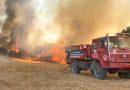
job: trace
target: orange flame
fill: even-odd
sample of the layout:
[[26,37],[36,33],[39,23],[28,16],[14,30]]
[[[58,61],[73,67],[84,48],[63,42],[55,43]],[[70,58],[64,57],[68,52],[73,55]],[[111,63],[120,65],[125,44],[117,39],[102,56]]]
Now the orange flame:
[[64,50],[65,42],[64,40],[61,40],[55,47],[51,49],[52,59],[52,61],[62,63],[60,64],[65,64],[65,54]]
[[17,54],[20,50],[19,45],[19,35],[17,35],[15,40],[15,44],[11,47],[11,51],[15,51]]
[[[13,58],[13,60],[24,62],[33,63],[43,63],[42,60],[38,59],[45,56],[51,55],[52,57],[50,61],[56,62],[61,64],[65,64],[65,51],[64,53],[65,41],[63,40],[61,40],[57,43],[59,44],[54,45],[54,47],[49,50],[45,52],[45,51],[40,53],[40,54],[34,56],[36,57],[32,58],[27,56],[28,57],[24,57],[20,59]],[[16,53],[20,52],[20,48],[19,45],[20,47],[19,43],[20,45],[19,40],[19,36],[17,35],[15,43],[15,45],[14,45],[12,50],[16,52]]]
[[15,50],[17,54],[20,50],[19,45],[19,36],[17,35],[16,39],[16,43]]
[[46,62],[39,61],[34,59],[30,57],[26,57],[28,58],[23,58],[19,59],[13,58],[11,59],[13,60],[21,62],[29,63],[38,64],[42,64]]

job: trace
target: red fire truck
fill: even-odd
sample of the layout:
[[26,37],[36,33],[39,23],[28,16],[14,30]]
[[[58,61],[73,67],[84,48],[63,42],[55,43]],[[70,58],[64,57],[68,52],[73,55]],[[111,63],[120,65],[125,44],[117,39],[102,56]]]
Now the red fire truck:
[[95,78],[103,80],[106,79],[108,71],[111,75],[112,74],[118,73],[119,78],[130,79],[130,35],[128,34],[122,33],[118,33],[114,35],[107,34],[106,36],[100,38],[94,39],[93,38],[92,43],[91,45],[87,44],[81,45],[67,46],[66,49],[66,60],[67,64],[69,64],[71,68],[72,73],[79,74],[81,70],[90,70],[92,74]]

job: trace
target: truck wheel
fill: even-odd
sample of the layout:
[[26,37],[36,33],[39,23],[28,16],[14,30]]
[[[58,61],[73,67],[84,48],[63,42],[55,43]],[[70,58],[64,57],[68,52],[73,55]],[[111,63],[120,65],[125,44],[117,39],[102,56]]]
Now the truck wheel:
[[81,69],[80,68],[78,62],[74,61],[75,62],[71,62],[71,72],[75,74],[80,74]]
[[91,64],[93,64],[93,70],[92,68],[93,75],[95,78],[103,80],[106,79],[107,74],[107,70],[102,68],[101,64],[99,62],[95,61]]
[[121,78],[126,79],[130,79],[130,72],[118,72],[118,76]]

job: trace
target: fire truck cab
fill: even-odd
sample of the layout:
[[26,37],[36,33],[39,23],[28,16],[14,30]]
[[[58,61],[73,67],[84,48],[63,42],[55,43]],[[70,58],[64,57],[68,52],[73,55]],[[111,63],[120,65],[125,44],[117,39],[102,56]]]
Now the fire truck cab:
[[[118,76],[121,78],[130,79],[130,35],[128,34],[122,33],[118,33],[114,35],[107,34],[106,36],[100,38],[94,39],[92,41],[92,45],[80,45],[70,46],[66,48],[67,58],[67,62],[71,67],[71,71],[74,73],[79,74],[81,70],[84,70],[89,69],[94,77],[98,79],[106,79],[108,71],[111,75],[112,74],[118,73]],[[69,48],[69,52],[68,50]]]
[[[119,33],[115,34],[117,35],[111,35],[107,34],[106,36],[101,38],[95,39],[92,41],[92,63],[91,67],[93,75],[95,75],[95,77],[101,79],[99,78],[104,79],[105,79],[108,71],[109,73],[113,74],[117,72],[120,78],[130,78],[130,36],[129,34]],[[103,75],[96,75],[100,73]]]

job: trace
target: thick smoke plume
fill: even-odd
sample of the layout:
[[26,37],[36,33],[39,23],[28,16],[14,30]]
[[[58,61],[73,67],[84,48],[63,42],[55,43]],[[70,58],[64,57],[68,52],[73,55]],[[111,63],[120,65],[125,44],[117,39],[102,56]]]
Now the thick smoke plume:
[[[52,44],[56,43],[57,42],[59,38],[59,31],[54,29],[57,28],[52,24],[51,23],[52,16],[50,17],[49,15],[48,8],[49,10],[53,8],[50,8],[46,7],[50,1],[47,1],[46,6],[43,5],[43,1],[41,0],[6,0],[5,2],[7,18],[3,26],[2,31],[2,35],[3,37],[1,38],[3,45],[10,49],[15,48],[20,48],[23,52],[31,55],[35,55],[48,50],[51,48]],[[52,31],[52,27],[54,27],[53,29]],[[46,13],[47,11],[48,13]]]
[[15,42],[17,37],[19,37],[20,41],[19,40],[20,46],[21,47],[23,48],[23,44],[25,44],[25,40],[27,43],[26,39],[27,41],[27,36],[29,29],[29,28],[33,23],[34,17],[35,19],[35,14],[30,2],[30,0],[6,0],[5,4],[6,6],[6,10],[7,18],[4,24],[2,30],[2,34],[4,38],[5,36],[6,40],[5,46],[6,44],[8,48],[12,48],[12,44],[13,46]]
[[129,6],[130,2],[129,0],[119,0],[121,1],[113,0],[65,0],[60,2],[58,7],[56,19],[57,24],[60,26],[66,39],[68,44],[70,45],[75,44],[90,43],[92,39],[98,37],[103,36],[107,33],[115,33],[120,31],[128,25],[130,24],[130,9],[129,11],[130,5]]
[[[0,43],[3,43],[2,44],[10,49],[11,48],[18,43],[18,47],[20,47],[20,49],[28,54],[35,55],[43,51],[44,51],[43,54],[48,54],[48,51],[53,47],[64,47],[64,45],[59,45],[59,41],[63,43],[65,40],[67,45],[77,44],[90,43],[92,39],[100,36],[104,36],[107,33],[115,33],[119,32],[130,24],[130,9],[129,11],[130,5],[130,0],[119,0],[121,1],[113,0],[6,0],[5,3],[7,17],[3,26],[0,38]],[[56,50],[60,48],[54,48],[53,52],[53,54]],[[60,54],[60,52],[57,53]],[[54,57],[57,58],[57,56]]]

